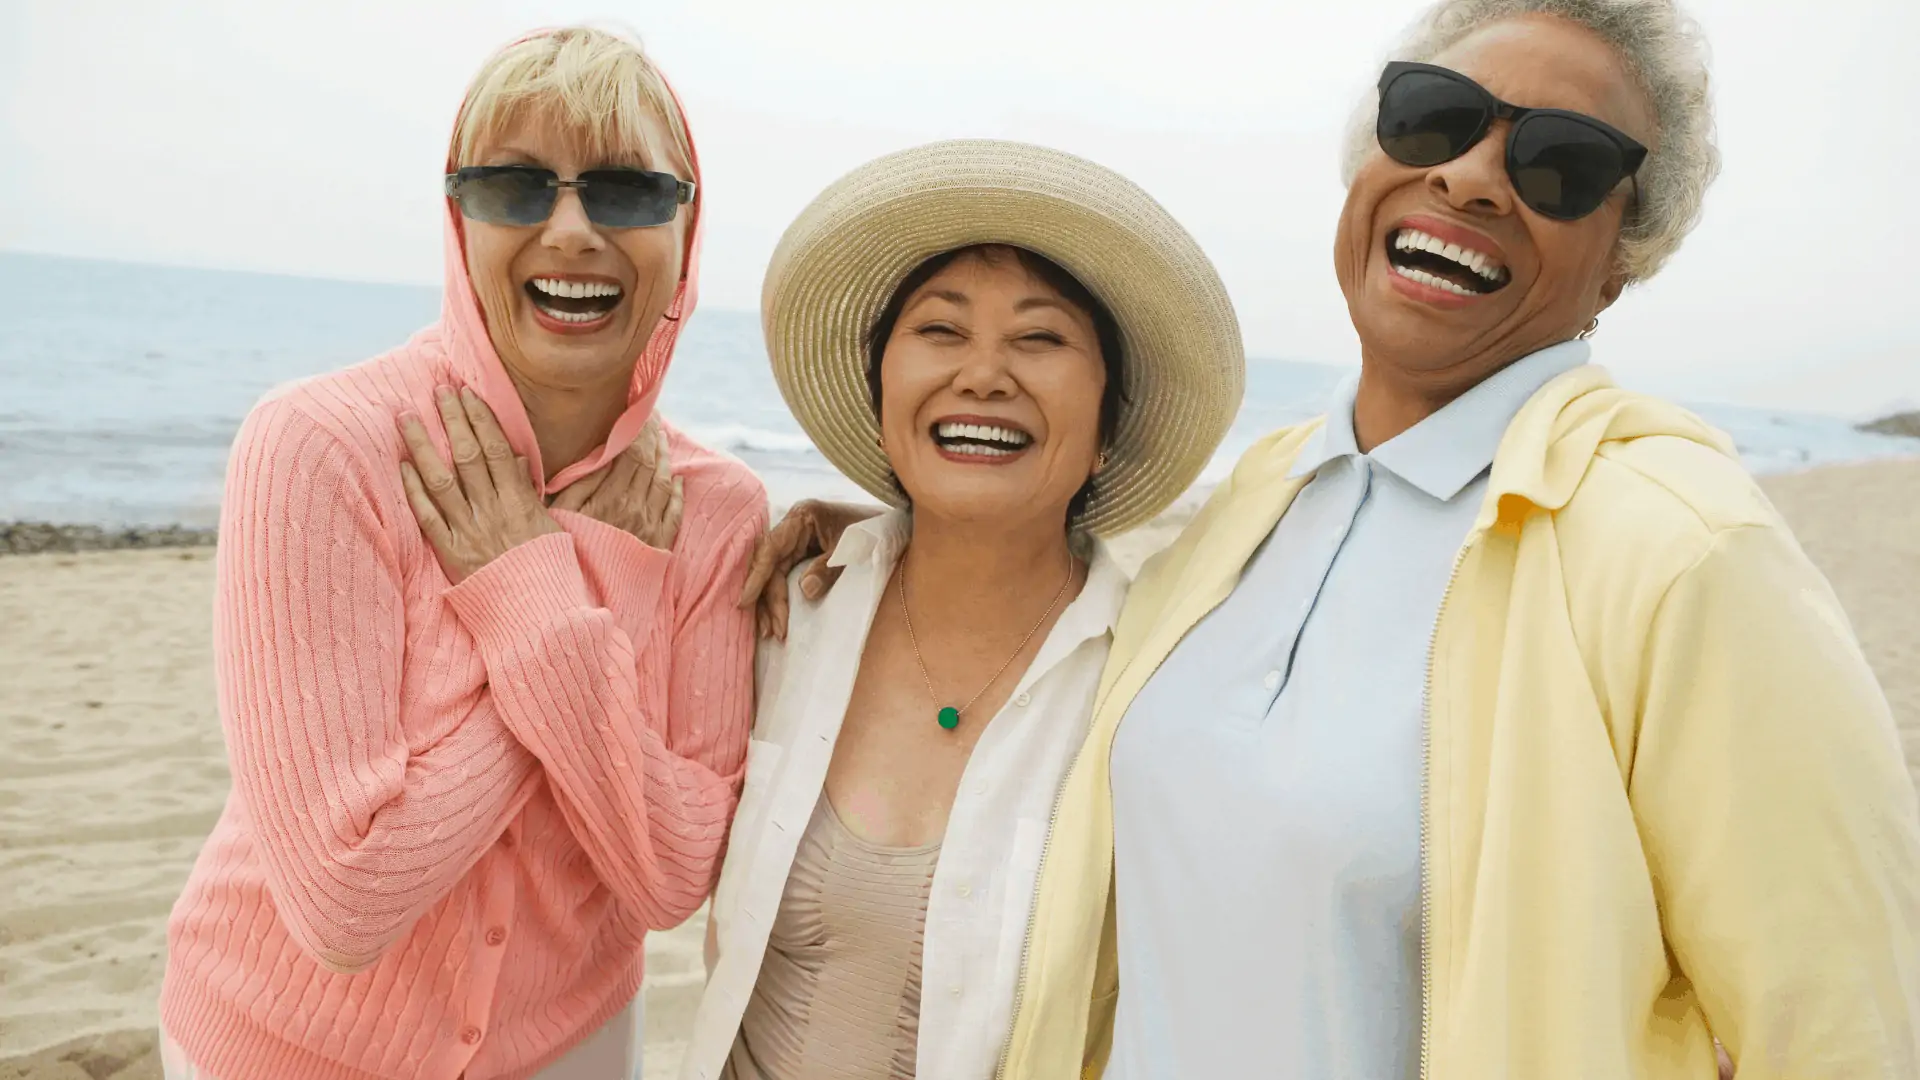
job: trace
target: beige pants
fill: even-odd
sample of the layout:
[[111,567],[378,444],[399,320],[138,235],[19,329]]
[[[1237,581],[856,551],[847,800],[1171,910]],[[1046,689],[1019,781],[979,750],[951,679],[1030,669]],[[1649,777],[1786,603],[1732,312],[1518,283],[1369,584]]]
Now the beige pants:
[[[641,1050],[643,1030],[641,998],[637,996],[630,1004],[585,1041],[535,1075],[534,1080],[641,1080],[642,1070]],[[159,1035],[164,1080],[267,1080],[247,1077],[216,1078],[193,1064],[162,1028]]]

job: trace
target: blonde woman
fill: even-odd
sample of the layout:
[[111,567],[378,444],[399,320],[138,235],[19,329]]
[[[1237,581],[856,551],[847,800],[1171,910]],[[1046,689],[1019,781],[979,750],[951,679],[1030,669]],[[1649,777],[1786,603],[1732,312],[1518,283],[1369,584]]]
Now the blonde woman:
[[1235,415],[1244,375],[1238,324],[1216,272],[1190,237],[1140,189],[1106,169],[1062,153],[1017,143],[962,141],[920,147],[871,162],[832,185],[791,226],[773,259],[762,302],[772,364],[788,403],[826,457],[894,510],[849,530],[837,550],[844,577],[829,598],[796,606],[785,643],[766,643],[748,779],[712,910],[710,971],[681,1075],[688,1080],[883,1080],[900,1077],[984,1080],[992,1074],[1011,1022],[1032,893],[1060,784],[1083,738],[1128,580],[1099,541],[1155,516],[1197,476]]
[[653,410],[680,325],[694,305],[699,225],[698,160],[674,95],[637,45],[595,30],[536,33],[493,56],[477,75],[456,123],[447,169],[445,306],[441,321],[393,352],[280,393],[256,407],[233,448],[220,541],[215,662],[235,789],[172,915],[161,1017],[166,1075],[234,1080],[494,1077],[593,1080],[638,1077],[642,942],[647,931],[681,923],[708,895],[743,764],[751,703],[752,618],[731,605],[765,518],[763,490],[743,466],[693,445]]

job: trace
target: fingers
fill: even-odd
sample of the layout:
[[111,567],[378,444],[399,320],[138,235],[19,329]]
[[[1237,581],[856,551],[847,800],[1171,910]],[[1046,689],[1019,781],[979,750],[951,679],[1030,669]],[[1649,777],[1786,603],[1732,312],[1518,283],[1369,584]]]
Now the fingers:
[[837,580],[845,567],[831,565],[827,557],[823,555],[813,558],[802,575],[800,587],[802,593],[807,599],[816,601],[825,596]]
[[761,595],[772,573],[774,550],[773,530],[769,530],[757,541],[743,588],[737,603],[739,610],[755,607],[760,603]]
[[402,479],[408,501],[424,534],[445,565],[453,541],[452,532],[423,483],[421,475],[411,463],[403,461],[400,466]]
[[660,547],[664,550],[672,549],[682,517],[684,506],[683,480],[677,476],[671,480],[671,491],[662,519],[659,535],[661,539]]
[[530,475],[523,459],[518,459],[488,406],[467,387],[459,390],[459,400],[464,417],[468,422],[475,437],[494,489],[504,499],[517,505],[535,501],[535,494]]
[[435,398],[448,438],[454,467],[468,504],[477,508],[489,506],[496,502],[492,480],[478,441],[471,428],[459,397],[449,387],[436,388]]
[[774,567],[776,577],[784,578],[801,562],[827,550],[820,544],[821,528],[817,503],[812,500],[803,500],[790,510],[776,531],[787,530],[782,536],[783,544],[775,554]]
[[649,520],[663,523],[670,502],[678,487],[677,481],[673,476],[670,452],[664,430],[656,429],[654,463],[646,500]]
[[643,437],[619,455],[607,467],[607,475],[589,502],[590,512],[604,521],[603,511],[609,513],[621,509],[623,503],[645,505],[641,500],[633,499],[632,486],[636,477],[651,473],[643,474],[640,446],[649,442]]
[[799,560],[790,554],[791,549],[804,542],[811,528],[802,511],[803,503],[792,509],[758,541],[739,605],[743,608],[762,603],[764,593],[773,579],[783,579],[786,573]]
[[400,433],[407,446],[413,467],[424,491],[439,511],[443,522],[467,522],[472,520],[472,511],[466,502],[460,485],[435,448],[420,418],[411,412],[405,412],[399,419]]
[[555,509],[581,512],[591,498],[601,487],[609,474],[611,465],[600,468],[577,480],[558,493],[551,506]]
[[878,511],[871,508],[838,503],[816,502],[809,505],[809,516],[813,523],[813,541],[820,551],[830,556],[834,551],[847,528],[871,517]]
[[768,581],[761,600],[762,610],[770,635],[781,641],[785,640],[789,614],[788,580],[784,574],[775,574]]

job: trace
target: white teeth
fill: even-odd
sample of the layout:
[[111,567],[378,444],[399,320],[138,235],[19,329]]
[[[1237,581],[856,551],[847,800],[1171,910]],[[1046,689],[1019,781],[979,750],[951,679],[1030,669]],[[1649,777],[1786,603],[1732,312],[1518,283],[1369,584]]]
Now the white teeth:
[[1473,297],[1481,295],[1438,276],[1412,267],[1392,266],[1393,272],[1413,281],[1464,297]]
[[[1001,443],[1013,448],[1021,448],[1031,442],[1031,436],[1019,430],[988,425],[953,423],[949,422],[936,425],[936,433],[939,437],[947,439],[965,438],[975,440]],[[973,447],[954,447],[955,450],[994,449]]]
[[990,457],[1009,456],[1017,452],[1016,450],[1004,448],[962,443],[946,447],[947,452],[972,456],[986,456]]
[[566,298],[582,298],[611,296],[618,297],[622,291],[618,285],[604,282],[587,282],[548,278],[533,278],[532,283],[536,290],[551,296]]
[[1398,251],[1425,251],[1446,258],[1471,270],[1489,282],[1498,283],[1506,279],[1506,270],[1490,255],[1443,241],[1416,229],[1403,229],[1395,235],[1392,246]]
[[546,315],[559,321],[571,323],[590,323],[607,317],[605,312],[567,312],[548,308],[542,305],[541,309]]

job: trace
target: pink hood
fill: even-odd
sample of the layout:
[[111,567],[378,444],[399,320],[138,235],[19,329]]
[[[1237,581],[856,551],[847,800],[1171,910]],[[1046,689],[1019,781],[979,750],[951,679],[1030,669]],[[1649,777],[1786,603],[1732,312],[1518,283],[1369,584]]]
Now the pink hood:
[[[459,209],[450,198],[445,200],[443,309],[439,324],[415,340],[439,336],[454,370],[492,409],[517,452],[528,458],[536,479],[546,475],[534,434],[522,402],[493,345],[466,269]],[[611,430],[608,440],[597,452],[563,470],[544,486],[546,491],[556,491],[600,467],[631,445],[653,411],[682,326],[695,308],[705,192],[691,129],[676,91],[667,87],[688,138],[689,163],[697,186],[682,276],[674,297],[636,363],[628,391],[628,405]],[[448,170],[454,168],[450,150]]]

